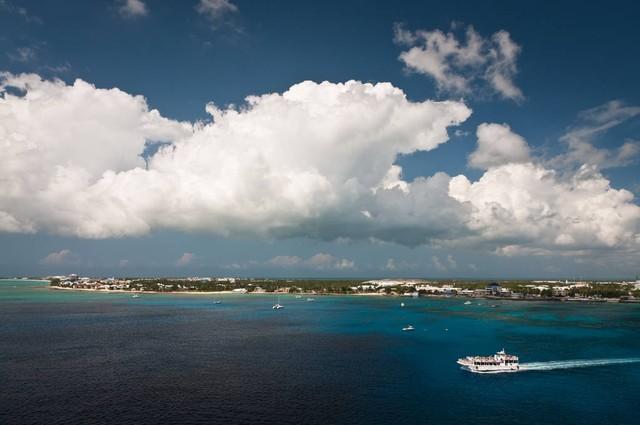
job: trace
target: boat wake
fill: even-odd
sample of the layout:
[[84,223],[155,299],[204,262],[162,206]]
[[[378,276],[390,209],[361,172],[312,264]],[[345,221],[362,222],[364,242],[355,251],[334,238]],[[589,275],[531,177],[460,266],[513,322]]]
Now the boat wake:
[[520,368],[519,371],[543,371],[561,369],[566,369],[601,366],[623,364],[636,363],[640,363],[640,358],[615,358],[613,359],[603,359],[581,360],[552,361],[544,362],[533,362],[520,364]]

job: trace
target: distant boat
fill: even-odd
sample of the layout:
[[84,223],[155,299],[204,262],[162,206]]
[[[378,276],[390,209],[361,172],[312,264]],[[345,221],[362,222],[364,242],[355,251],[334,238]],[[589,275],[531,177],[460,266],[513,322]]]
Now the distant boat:
[[402,328],[403,331],[412,331],[416,329],[411,325],[408,325],[408,326]]
[[312,302],[316,300],[313,298],[307,298],[306,301],[308,302]]
[[463,304],[465,305],[469,305],[473,303],[470,301],[467,301]]
[[134,298],[140,298],[140,295],[136,294],[133,294],[132,297],[132,298],[136,299]]
[[275,303],[272,307],[272,309],[276,310],[284,308],[284,306],[280,304],[280,297],[278,294],[276,305]]
[[222,302],[222,300],[214,300],[214,304],[221,304]]
[[406,306],[405,305],[403,302],[399,305],[402,307]]
[[302,296],[300,295],[296,295],[295,298],[298,299],[302,298]]

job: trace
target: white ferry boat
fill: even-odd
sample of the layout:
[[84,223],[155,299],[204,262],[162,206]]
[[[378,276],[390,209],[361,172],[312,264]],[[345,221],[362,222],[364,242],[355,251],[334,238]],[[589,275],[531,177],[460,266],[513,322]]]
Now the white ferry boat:
[[476,373],[492,373],[515,372],[519,370],[519,358],[516,356],[508,354],[503,349],[492,356],[469,356],[464,358],[458,359],[457,363],[462,366],[462,369]]

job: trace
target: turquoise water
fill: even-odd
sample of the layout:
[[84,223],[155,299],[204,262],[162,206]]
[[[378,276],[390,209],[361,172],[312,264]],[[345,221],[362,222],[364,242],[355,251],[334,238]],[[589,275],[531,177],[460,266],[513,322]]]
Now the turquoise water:
[[[461,299],[405,299],[385,297],[325,296],[310,302],[290,296],[280,297],[284,310],[272,311],[273,295],[224,295],[218,296],[146,295],[134,300],[129,294],[61,291],[52,290],[38,282],[0,280],[0,423],[117,423],[128,424],[141,423],[416,424],[637,424],[634,408],[640,392],[640,332],[640,305],[610,304],[595,305],[477,300],[466,306]],[[531,366],[525,373],[478,375],[459,370],[455,359],[467,355],[492,353],[503,347]],[[401,332],[408,323],[415,327],[415,332]],[[224,301],[214,305],[215,297]]]

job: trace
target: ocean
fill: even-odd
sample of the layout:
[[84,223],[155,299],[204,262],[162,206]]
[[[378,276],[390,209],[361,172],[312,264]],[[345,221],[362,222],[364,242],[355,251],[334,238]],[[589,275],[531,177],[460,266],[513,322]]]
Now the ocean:
[[[476,300],[466,306],[463,299],[411,299],[390,297],[318,296],[313,303],[287,295],[280,298],[283,310],[272,311],[273,295],[144,295],[135,300],[125,293],[100,293],[51,290],[40,281],[0,281],[0,424],[478,424],[638,424],[637,404],[640,392],[640,304],[583,304]],[[504,347],[530,369],[510,374],[480,375],[464,372],[455,361],[465,355],[491,354]],[[400,330],[409,323],[416,328],[412,333]]]

